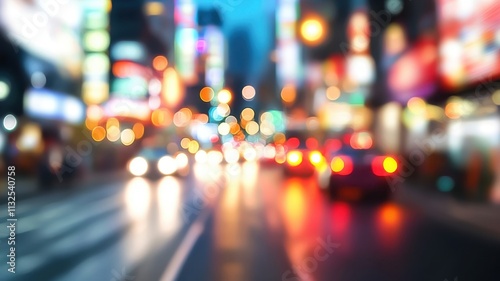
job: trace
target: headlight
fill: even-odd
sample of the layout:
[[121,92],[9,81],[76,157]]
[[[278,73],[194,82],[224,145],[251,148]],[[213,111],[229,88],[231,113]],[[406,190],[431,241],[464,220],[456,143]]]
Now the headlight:
[[169,156],[163,156],[158,162],[158,169],[160,172],[161,173],[165,175],[170,175],[176,172],[177,170],[177,165],[176,161],[173,157]]
[[148,162],[142,157],[136,157],[131,160],[128,166],[129,172],[135,176],[143,176],[148,170]]
[[287,154],[287,161],[290,166],[297,166],[301,164],[302,163],[302,159],[303,157],[302,152],[298,151],[292,151]]
[[178,153],[175,158],[176,164],[178,169],[183,169],[187,167],[189,163],[189,160],[185,153]]

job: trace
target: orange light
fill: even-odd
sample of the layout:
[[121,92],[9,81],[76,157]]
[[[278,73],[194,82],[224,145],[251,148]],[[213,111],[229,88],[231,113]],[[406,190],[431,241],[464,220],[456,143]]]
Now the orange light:
[[204,87],[200,92],[200,99],[205,102],[209,102],[213,99],[214,95],[214,90],[212,88],[208,87]]
[[98,126],[94,128],[93,127],[92,133],[92,137],[94,140],[99,142],[103,140],[106,136],[106,131],[103,127],[99,126]]
[[136,139],[141,139],[143,137],[144,133],[144,128],[143,124],[139,123],[135,123],[137,124],[134,124],[133,129],[132,129],[135,135]]
[[330,164],[333,173],[340,175],[348,175],[352,173],[353,167],[352,162],[350,158],[345,156],[337,156],[332,159],[331,164],[331,166]]
[[160,56],[155,57],[153,60],[153,68],[158,71],[162,71],[166,69],[168,65],[168,61],[166,57],[160,55]]
[[284,103],[292,103],[295,101],[296,97],[296,90],[294,86],[292,85],[288,85],[284,87],[283,88],[281,92],[281,97]]
[[287,154],[287,161],[290,166],[294,166],[294,167],[299,165],[302,163],[303,157],[302,153],[299,151],[292,151]]

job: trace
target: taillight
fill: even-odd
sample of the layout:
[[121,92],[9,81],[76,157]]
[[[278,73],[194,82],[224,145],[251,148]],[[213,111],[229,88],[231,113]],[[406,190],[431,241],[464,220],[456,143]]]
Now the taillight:
[[378,156],[373,159],[372,164],[372,170],[375,175],[380,176],[387,176],[397,171],[398,165],[397,161],[392,157],[390,156]]
[[352,161],[350,157],[346,156],[337,156],[332,159],[332,160],[330,164],[332,171],[334,174],[343,175],[348,175],[352,173],[353,167]]
[[318,166],[323,162],[323,155],[318,151],[312,151],[309,155],[309,160],[311,163],[312,164],[317,167]]
[[293,166],[297,166],[301,164],[303,159],[302,153],[299,151],[290,151],[287,155],[287,161],[289,165]]

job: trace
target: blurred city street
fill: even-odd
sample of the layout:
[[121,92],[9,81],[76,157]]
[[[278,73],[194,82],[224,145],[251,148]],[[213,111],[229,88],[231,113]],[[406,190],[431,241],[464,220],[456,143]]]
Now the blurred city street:
[[19,268],[14,278],[8,278],[8,272],[1,272],[2,280],[59,280],[64,281],[93,280],[341,280],[453,280],[496,280],[500,270],[496,256],[500,250],[500,240],[464,231],[459,221],[448,218],[446,223],[411,205],[403,206],[399,195],[392,201],[367,204],[352,204],[341,201],[332,201],[307,178],[284,178],[279,168],[264,169],[254,162],[232,167],[195,167],[194,176],[181,179],[170,177],[153,180],[138,178],[121,179],[108,183],[82,187],[73,191],[57,191],[50,194],[21,201],[18,213]]
[[500,0],[175,0],[0,0],[0,280],[25,281],[279,281],[380,281],[404,280],[427,281],[500,280],[500,133]]

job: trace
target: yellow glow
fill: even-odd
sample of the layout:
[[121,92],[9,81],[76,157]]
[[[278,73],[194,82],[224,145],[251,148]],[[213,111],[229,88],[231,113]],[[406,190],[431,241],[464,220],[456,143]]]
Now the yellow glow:
[[317,44],[321,42],[324,38],[325,29],[324,31],[324,25],[320,20],[319,18],[311,18],[313,19],[308,19],[303,22],[300,28],[301,33],[302,37],[306,42],[306,43]]
[[121,142],[126,146],[132,145],[135,140],[135,135],[133,130],[131,129],[126,129],[121,132]]
[[314,151],[310,153],[309,158],[310,162],[315,166],[319,166],[323,161],[323,157],[321,153],[318,151]]
[[190,139],[188,138],[183,138],[180,143],[182,148],[187,149],[189,147]]
[[164,72],[163,76],[163,80],[162,97],[167,106],[173,107],[177,106],[181,101],[184,95],[184,86],[182,84],[177,72],[173,68],[169,67]]
[[204,87],[200,92],[200,99],[205,102],[209,102],[213,99],[214,95],[214,90],[212,88],[208,87]]
[[168,110],[164,109],[157,109],[153,111],[151,115],[151,121],[154,126],[158,126],[159,127],[163,126],[167,126],[171,124],[172,120],[171,114]]
[[92,131],[92,137],[94,140],[99,142],[103,140],[106,136],[106,131],[103,127],[99,126],[96,126]]
[[345,165],[345,164],[342,158],[338,157],[334,157],[331,162],[331,168],[333,172],[340,172],[344,169]]
[[229,134],[230,130],[230,125],[227,123],[221,123],[218,127],[218,132],[219,134],[224,136],[228,134]]
[[155,16],[162,15],[164,10],[164,7],[162,3],[158,2],[148,2],[145,4],[144,11],[145,9],[145,14],[149,16]]
[[107,137],[109,141],[114,142],[118,141],[120,138],[120,132],[119,128],[115,126],[112,126],[107,129]]
[[254,118],[255,114],[254,110],[250,108],[246,108],[242,111],[241,115],[242,119],[248,121],[252,120]]
[[92,105],[87,108],[87,118],[93,121],[98,121],[102,118],[104,117],[104,113],[102,109],[98,106],[94,105]]
[[418,97],[414,97],[410,99],[407,104],[408,108],[412,113],[417,114],[421,114],[425,113],[426,109],[426,102],[422,99]]
[[192,142],[191,140],[188,146],[188,151],[193,154],[195,154],[199,149],[199,144],[196,140],[192,140]]
[[383,162],[383,166],[385,171],[389,173],[394,173],[397,169],[398,165],[396,160],[394,158],[390,157],[386,157]]
[[460,103],[456,101],[452,101],[447,104],[445,108],[445,114],[448,118],[453,119],[457,119],[461,117],[461,114]]
[[299,151],[292,151],[287,154],[287,162],[292,166],[297,166],[301,164],[302,162],[303,156],[301,152]]
[[92,130],[97,126],[98,126],[98,122],[93,120],[89,118],[86,118],[85,123],[87,129]]
[[84,102],[88,105],[99,104],[105,102],[109,97],[109,84],[105,82],[98,81],[94,81],[90,82],[88,81],[83,83],[82,90],[82,98]]
[[224,89],[219,92],[217,97],[219,102],[224,104],[228,104],[231,100],[232,98],[232,94],[229,90],[225,89]]
[[188,125],[191,120],[193,115],[191,110],[188,108],[183,108],[174,114],[173,123],[178,127],[184,127]]
[[111,127],[117,127],[119,129],[120,124],[119,123],[118,119],[114,118],[109,118],[106,123],[106,129],[110,130],[108,129]]
[[493,102],[497,105],[500,105],[500,90],[497,90],[493,93],[492,98]]
[[222,103],[218,105],[216,109],[218,114],[223,117],[225,117],[229,115],[231,111],[229,105],[225,104],[226,103]]
[[284,144],[286,140],[286,136],[282,133],[276,133],[273,138],[274,142],[277,144]]
[[259,131],[259,127],[258,123],[254,121],[251,121],[247,123],[245,127],[245,131],[250,135],[254,135],[258,133]]

